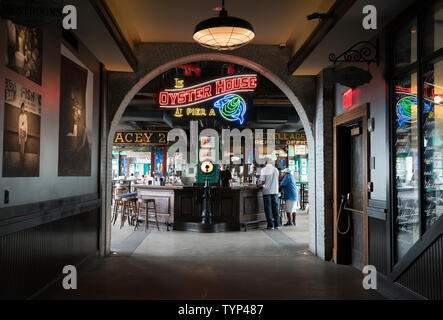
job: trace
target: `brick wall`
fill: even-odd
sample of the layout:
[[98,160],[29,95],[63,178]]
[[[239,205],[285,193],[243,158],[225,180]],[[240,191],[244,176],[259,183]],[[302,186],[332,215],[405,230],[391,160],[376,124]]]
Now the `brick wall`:
[[333,78],[332,69],[324,69],[317,77],[316,111],[314,124],[315,144],[315,177],[316,205],[317,243],[317,255],[325,260],[330,260],[332,256],[333,238],[333,213],[332,209],[333,183],[333,136],[334,96],[335,88]]
[[[323,94],[319,102],[316,87],[316,77],[310,76],[293,76],[289,74],[287,66],[290,56],[290,51],[286,48],[282,49],[278,46],[266,45],[249,45],[223,55],[217,53],[218,57],[229,56],[233,63],[242,64],[240,60],[235,62],[235,58],[247,59],[249,67],[260,72],[276,84],[291,100],[303,123],[306,133],[310,152],[309,163],[309,185],[310,240],[309,247],[311,252],[318,254],[323,259],[328,259],[332,250],[332,232],[331,195],[329,194],[332,189],[332,129],[333,99],[327,99],[328,106],[323,113]],[[137,46],[135,50],[138,60],[138,68],[135,73],[109,72],[108,118],[110,129],[107,134],[112,136],[113,130],[131,97],[128,92],[141,89],[147,82],[149,75],[156,71],[163,72],[173,66],[167,65],[173,61],[186,61],[186,57],[198,55],[214,58],[214,51],[202,47],[196,44],[180,43],[181,44],[144,43]],[[111,176],[110,169],[110,159],[108,159],[108,180]],[[112,149],[112,143],[108,136],[108,150]],[[315,146],[315,138],[321,142],[320,148]],[[328,85],[326,94],[329,95],[329,90],[333,91],[333,87]],[[318,158],[320,162],[316,165],[314,160]],[[324,188],[325,183],[329,183],[330,187]],[[322,123],[330,123],[330,128],[326,126]],[[324,165],[325,158],[330,167]],[[320,195],[320,201],[316,200],[317,194]],[[324,152],[330,152],[326,158]],[[320,116],[316,116],[316,112],[320,112]],[[314,130],[314,120],[316,129]],[[317,240],[315,236],[317,232]]]

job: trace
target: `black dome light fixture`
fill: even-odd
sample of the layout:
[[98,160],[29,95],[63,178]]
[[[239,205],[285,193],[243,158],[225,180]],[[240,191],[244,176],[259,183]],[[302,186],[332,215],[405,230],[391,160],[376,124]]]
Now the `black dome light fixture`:
[[252,25],[248,22],[239,18],[228,16],[228,14],[224,7],[224,0],[222,0],[222,7],[218,17],[209,18],[199,23],[195,28],[193,36],[194,40],[203,46],[211,49],[220,50],[233,50],[245,45],[251,41],[255,36],[255,35]]

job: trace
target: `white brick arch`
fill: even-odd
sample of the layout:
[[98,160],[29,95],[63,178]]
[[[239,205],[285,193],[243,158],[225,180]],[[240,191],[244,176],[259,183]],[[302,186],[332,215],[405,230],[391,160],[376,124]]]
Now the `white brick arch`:
[[113,141],[118,125],[123,114],[129,104],[136,94],[147,84],[152,80],[163,73],[179,65],[201,61],[220,61],[244,66],[259,73],[268,79],[282,91],[291,102],[299,116],[306,134],[309,152],[309,161],[308,165],[309,173],[309,182],[310,222],[309,226],[310,240],[309,248],[316,255],[316,247],[315,240],[316,236],[315,219],[315,210],[315,143],[313,127],[304,108],[292,89],[288,81],[283,80],[277,75],[261,65],[243,57],[218,53],[201,53],[186,56],[172,60],[153,69],[139,79],[124,96],[117,109],[111,122],[109,132],[107,139],[107,170],[106,175],[108,183],[106,183],[106,240],[105,250],[108,255],[110,247],[110,228],[111,200],[109,196],[112,191],[110,180],[112,182],[112,149]]

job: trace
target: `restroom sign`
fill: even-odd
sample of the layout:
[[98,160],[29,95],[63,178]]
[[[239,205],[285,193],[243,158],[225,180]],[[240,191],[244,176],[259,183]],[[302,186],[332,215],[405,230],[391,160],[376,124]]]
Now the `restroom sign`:
[[253,92],[257,86],[257,74],[244,74],[242,75],[238,75],[225,77],[212,80],[186,88],[178,89],[166,89],[160,92],[159,95],[158,100],[160,107],[167,108],[173,108],[190,106],[199,103],[223,96],[229,93],[242,92]]

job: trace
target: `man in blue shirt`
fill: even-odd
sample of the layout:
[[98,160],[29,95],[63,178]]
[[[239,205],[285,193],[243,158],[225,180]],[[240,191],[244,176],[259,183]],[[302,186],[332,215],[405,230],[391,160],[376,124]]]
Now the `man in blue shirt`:
[[[284,177],[281,183],[282,188],[283,186],[285,205],[285,210],[287,215],[288,221],[285,225],[286,226],[296,225],[295,218],[296,220],[296,207],[298,198],[297,193],[296,183],[290,169],[286,168],[284,171]],[[290,218],[292,213],[292,219]]]

